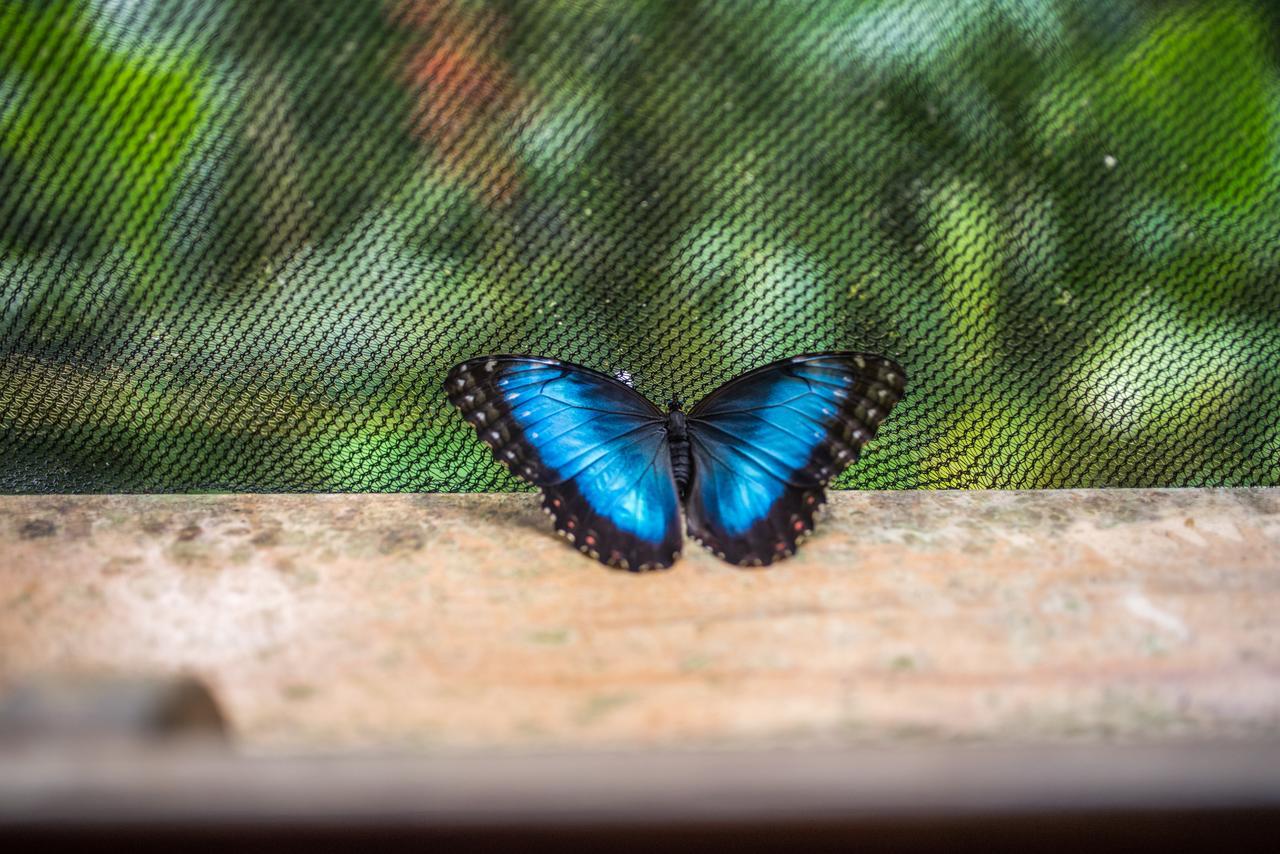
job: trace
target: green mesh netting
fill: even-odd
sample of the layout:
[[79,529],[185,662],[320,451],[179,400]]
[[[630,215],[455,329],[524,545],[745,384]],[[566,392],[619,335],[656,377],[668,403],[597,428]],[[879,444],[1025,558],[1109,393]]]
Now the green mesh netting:
[[679,391],[692,400],[732,375],[778,357],[825,348],[880,350],[908,367],[909,395],[841,487],[1031,487],[1280,483],[1280,12],[1273,4],[1204,0],[976,0],[803,3],[375,0],[6,2],[0,13],[0,490],[25,492],[121,490],[464,490],[514,486],[446,404],[440,381],[454,361],[495,350],[547,354],[630,375],[654,401]]

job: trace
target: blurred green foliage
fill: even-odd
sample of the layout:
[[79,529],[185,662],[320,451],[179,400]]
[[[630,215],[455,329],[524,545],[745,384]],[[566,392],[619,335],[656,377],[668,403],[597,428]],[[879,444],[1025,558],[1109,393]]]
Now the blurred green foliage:
[[535,351],[627,373],[656,401],[678,391],[693,399],[735,373],[802,350],[879,349],[907,365],[910,395],[842,487],[1029,487],[1280,483],[1280,11],[1243,0],[853,0],[810,4],[429,0],[360,0],[339,4],[131,0],[8,0],[0,6],[0,490],[462,489],[515,487],[446,407],[439,383],[451,363],[487,351]]

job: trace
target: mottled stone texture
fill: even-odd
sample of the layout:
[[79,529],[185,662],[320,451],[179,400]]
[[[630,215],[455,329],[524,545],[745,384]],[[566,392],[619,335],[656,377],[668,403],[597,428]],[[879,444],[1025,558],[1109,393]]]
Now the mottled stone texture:
[[0,688],[39,673],[194,674],[212,686],[241,745],[253,749],[367,746],[524,747],[953,741],[1189,739],[1268,735],[1280,726],[1280,493],[1273,490],[1116,490],[1043,492],[839,493],[798,557],[767,570],[737,570],[693,548],[673,570],[642,575],[607,570],[554,538],[532,495],[86,496],[0,498]]

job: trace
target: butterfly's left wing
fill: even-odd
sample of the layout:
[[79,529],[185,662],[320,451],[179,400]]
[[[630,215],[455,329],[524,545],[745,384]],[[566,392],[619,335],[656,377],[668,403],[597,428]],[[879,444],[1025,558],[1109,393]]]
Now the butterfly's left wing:
[[542,489],[544,509],[553,517],[557,529],[584,552],[609,565],[636,570],[670,566],[678,556],[682,542],[678,497],[672,470],[664,416],[640,394],[614,378],[581,366],[546,358],[522,356],[484,356],[455,365],[446,379],[447,395],[502,464],[517,475]]
[[691,410],[687,421],[694,467],[686,501],[689,534],[724,559],[740,565],[765,565],[793,553],[799,540],[813,529],[815,511],[825,502],[824,485],[857,459],[859,452],[903,394],[906,372],[895,362],[873,354],[839,352],[796,356],[749,372],[721,386]]

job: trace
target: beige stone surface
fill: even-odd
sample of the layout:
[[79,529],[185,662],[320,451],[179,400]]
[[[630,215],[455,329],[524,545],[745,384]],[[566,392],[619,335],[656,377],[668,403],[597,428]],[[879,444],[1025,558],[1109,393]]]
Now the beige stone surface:
[[1280,490],[1113,490],[1048,492],[840,493],[797,558],[766,570],[731,568],[695,548],[671,571],[639,575],[605,569],[552,536],[531,495],[113,496],[0,497],[0,689],[26,676],[51,673],[194,674],[212,686],[245,749],[643,747],[950,742],[1185,740],[1268,737],[1280,726]]

